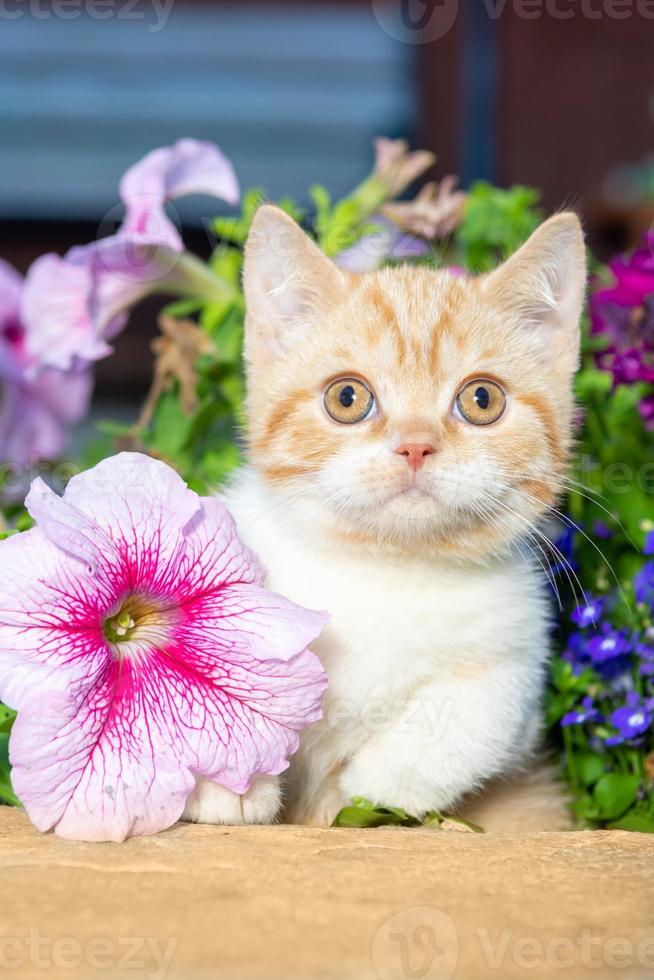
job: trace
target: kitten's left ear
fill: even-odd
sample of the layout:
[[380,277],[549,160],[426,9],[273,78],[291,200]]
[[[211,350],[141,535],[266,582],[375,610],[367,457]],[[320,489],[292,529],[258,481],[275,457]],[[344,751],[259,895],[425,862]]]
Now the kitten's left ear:
[[538,330],[546,352],[555,368],[571,374],[577,369],[579,360],[580,334],[579,322],[585,295],[586,275],[586,259],[582,228],[575,213],[567,212],[553,216],[542,224],[521,248],[497,269],[480,279],[482,294],[510,320],[524,329]]

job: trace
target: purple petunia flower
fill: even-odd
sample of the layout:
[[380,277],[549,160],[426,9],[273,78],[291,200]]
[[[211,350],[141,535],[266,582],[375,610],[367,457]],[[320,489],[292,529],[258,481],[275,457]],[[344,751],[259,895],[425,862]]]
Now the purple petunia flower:
[[185,249],[177,229],[167,216],[164,207],[166,202],[194,194],[204,194],[223,199],[233,205],[238,203],[240,195],[239,185],[232,164],[215,144],[191,139],[182,139],[173,145],[153,150],[125,173],[120,183],[120,196],[126,207],[126,215],[121,231],[122,235],[141,237],[148,242],[166,245],[178,253]]
[[319,719],[326,677],[318,659],[306,649],[329,619],[324,613],[306,610],[263,587],[264,571],[256,557],[239,541],[233,520],[218,498],[199,498],[167,465],[139,454],[123,453],[72,479],[60,498],[37,479],[25,502],[38,527],[1,542],[0,609],[0,699],[19,712],[9,743],[14,789],[38,829],[74,839],[101,840],[155,833],[177,821],[198,778],[205,777],[237,793],[245,793],[255,773],[280,774],[297,748],[299,730]]
[[566,727],[596,721],[601,721],[602,717],[599,711],[594,705],[590,696],[586,696],[583,700],[580,706],[568,713],[562,718],[560,723],[562,727]]
[[[43,256],[36,264],[35,302],[40,312],[42,329],[29,338],[28,347],[32,356],[53,367],[68,369],[80,359],[96,360],[110,353],[109,341],[125,326],[127,309],[152,292],[164,292],[200,298],[218,296],[221,284],[208,267],[185,250],[179,233],[164,211],[167,202],[192,193],[208,194],[236,204],[239,197],[238,183],[231,164],[215,144],[183,139],[172,146],[154,150],[126,172],[121,182],[121,198],[125,208],[125,220],[116,234],[84,246],[73,247],[63,258],[53,255]],[[51,333],[62,336],[62,325],[66,326],[68,343],[51,344]]]
[[591,625],[598,625],[605,605],[605,600],[601,598],[590,598],[586,604],[578,607],[571,613],[571,620],[581,628],[585,628]]
[[[75,333],[75,312],[69,309],[70,321],[61,320],[56,330],[45,313],[50,284],[41,282],[42,258],[33,264],[24,280],[8,263],[0,260],[0,460],[23,468],[41,460],[57,458],[67,443],[69,427],[86,416],[92,390],[92,376],[86,365],[79,360],[75,368],[63,371],[51,366],[61,348],[68,348],[70,335]],[[45,361],[36,356],[30,349],[37,335],[47,341],[51,357]]]
[[615,710],[611,715],[609,720],[612,726],[618,729],[618,733],[606,739],[606,745],[615,746],[639,737],[648,731],[652,723],[652,710],[654,706],[654,699],[649,699],[642,701],[637,693],[632,691],[627,694],[625,705]]

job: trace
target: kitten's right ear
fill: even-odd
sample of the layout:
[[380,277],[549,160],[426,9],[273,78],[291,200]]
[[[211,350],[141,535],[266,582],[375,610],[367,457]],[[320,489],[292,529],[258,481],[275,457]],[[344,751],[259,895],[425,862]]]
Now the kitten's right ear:
[[330,307],[342,297],[345,283],[343,274],[289,216],[276,206],[264,205],[256,212],[245,247],[244,272],[244,289],[247,309],[245,349],[248,361],[260,354],[280,354],[291,347],[304,330],[310,329]]

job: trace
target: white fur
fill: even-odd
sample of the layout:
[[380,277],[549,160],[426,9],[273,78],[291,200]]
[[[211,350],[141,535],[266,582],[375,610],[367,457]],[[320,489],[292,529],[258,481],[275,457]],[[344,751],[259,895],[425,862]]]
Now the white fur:
[[[492,560],[488,565],[455,565],[423,559],[374,556],[322,534],[315,512],[275,494],[251,468],[243,469],[226,497],[244,541],[258,553],[269,572],[267,586],[308,607],[328,610],[333,620],[311,648],[321,657],[329,677],[323,720],[306,733],[285,780],[289,820],[326,824],[350,797],[357,795],[419,814],[433,809],[451,810],[465,794],[491,778],[520,768],[532,755],[540,729],[539,702],[548,652],[547,609],[541,578],[521,553]],[[211,822],[231,821],[217,797],[214,808],[205,800],[195,819]],[[249,813],[253,823],[271,820],[270,799]]]

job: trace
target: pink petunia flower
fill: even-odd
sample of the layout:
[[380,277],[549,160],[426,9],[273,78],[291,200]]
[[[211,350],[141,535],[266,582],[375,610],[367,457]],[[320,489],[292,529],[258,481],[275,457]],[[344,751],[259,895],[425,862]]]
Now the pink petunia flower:
[[200,498],[166,465],[139,454],[123,453],[72,479],[62,498],[35,480],[25,503],[38,526],[1,543],[3,572],[0,581],[0,699],[19,712],[9,744],[14,788],[37,828],[74,839],[113,840],[160,831],[177,821],[198,778],[206,777],[237,793],[245,793],[255,773],[280,774],[298,745],[298,731],[318,719],[326,678],[318,659],[306,649],[329,619],[324,613],[308,611],[263,588],[264,571],[255,556],[239,541],[232,518],[217,498]]
[[172,146],[155,149],[125,173],[120,184],[120,194],[127,213],[120,233],[135,236],[142,236],[148,241],[166,245],[178,252],[182,252],[184,247],[178,231],[164,211],[164,203],[192,194],[207,194],[224,200],[233,205],[238,203],[240,195],[239,185],[232,164],[215,144],[186,138],[178,141]]
[[[154,150],[127,171],[121,180],[120,191],[126,217],[117,233],[84,246],[76,246],[63,257],[48,255],[39,260],[39,287],[32,299],[31,307],[40,317],[42,329],[30,337],[29,348],[33,356],[58,368],[67,369],[81,360],[98,360],[112,351],[108,343],[125,325],[129,308],[148,294],[160,292],[199,298],[222,298],[221,283],[207,265],[185,251],[181,236],[165,211],[166,203],[190,194],[207,194],[234,204],[239,200],[239,186],[231,163],[214,144],[183,138],[173,145]],[[62,321],[69,323],[68,345],[50,346],[50,333],[60,334]]]
[[[22,467],[59,456],[67,443],[69,427],[82,419],[87,412],[92,390],[92,376],[82,363],[71,370],[63,371],[49,365],[57,362],[59,345],[69,346],[68,334],[74,329],[74,316],[68,324],[62,321],[56,331],[40,318],[40,310],[34,306],[34,295],[42,289],[47,295],[47,284],[40,283],[41,258],[32,265],[25,280],[6,262],[0,261],[0,461]],[[45,364],[30,352],[30,342],[34,335],[42,331],[46,334],[50,353],[49,364]]]

